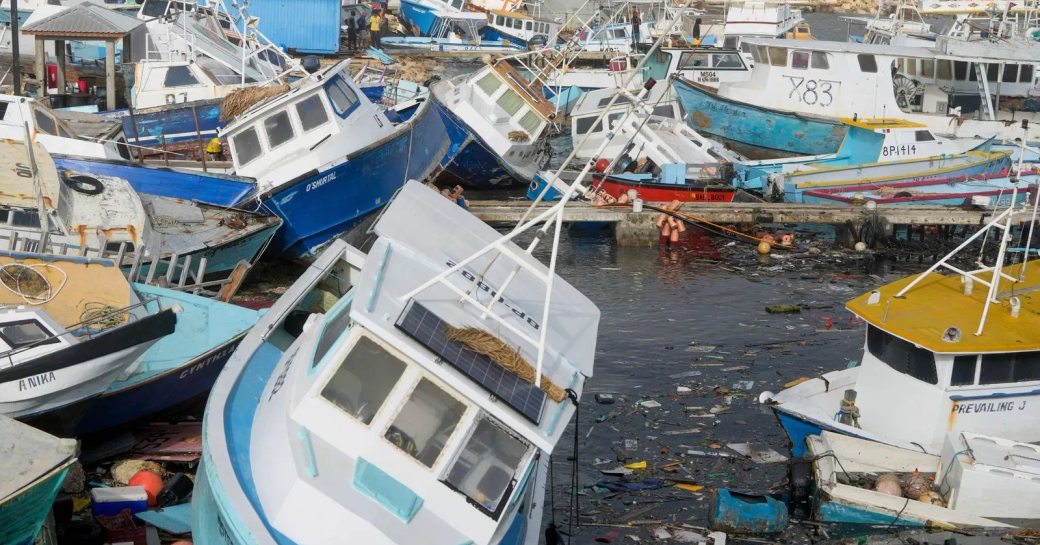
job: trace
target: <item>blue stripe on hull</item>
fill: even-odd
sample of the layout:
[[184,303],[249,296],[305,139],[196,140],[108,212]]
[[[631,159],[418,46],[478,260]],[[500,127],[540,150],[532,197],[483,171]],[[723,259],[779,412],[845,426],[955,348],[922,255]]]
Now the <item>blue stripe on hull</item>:
[[126,388],[105,394],[92,403],[86,414],[75,429],[77,435],[97,432],[132,422],[177,406],[200,397],[207,393],[240,341],[240,336],[231,342],[218,347],[145,383],[131,385]]
[[792,457],[800,457],[806,455],[806,440],[808,436],[820,434],[823,430],[820,426],[814,423],[803,420],[775,408],[773,409],[776,414],[781,425],[789,437],[791,442],[791,451]]
[[452,148],[458,150],[453,160],[444,168],[444,173],[470,187],[479,188],[499,188],[524,183],[514,178],[495,154],[488,149],[479,136],[470,130],[467,125],[446,107],[434,98],[434,102],[452,140]]
[[402,128],[397,136],[340,164],[279,189],[262,200],[264,208],[284,219],[284,226],[272,243],[272,251],[290,258],[305,257],[330,240],[345,233],[366,215],[384,206],[398,189],[409,179],[423,180],[451,157],[450,140],[444,124],[431,105],[426,105],[409,124]]
[[430,8],[413,1],[401,0],[398,15],[422,36],[428,36],[439,18],[434,11]]
[[[928,175],[916,176],[884,182],[880,182],[873,184],[879,188],[902,182],[915,181],[924,181],[938,179],[979,176],[998,172],[1003,169],[1007,160],[1003,159],[999,161],[992,161],[980,164],[971,165],[959,170]],[[785,184],[789,189],[785,188],[785,200],[792,202],[817,203],[833,203],[833,200],[818,197],[812,194],[805,194],[803,190],[794,188],[794,183]],[[864,183],[857,179],[849,179],[849,185],[856,185]],[[841,186],[831,186],[826,189],[839,190]],[[980,183],[974,189],[983,190]],[[919,188],[907,188],[911,191],[917,190]],[[959,200],[963,203],[963,197]],[[898,188],[893,188],[898,192]]]
[[225,125],[220,119],[221,110],[219,101],[195,102],[195,114],[193,117],[192,103],[187,103],[136,111],[133,118],[128,115],[122,118],[123,130],[129,142],[136,143],[135,137],[140,133],[140,145],[153,146],[160,144],[160,136],[165,135],[165,143],[197,141],[195,115],[198,122],[198,130],[204,140],[217,136],[217,129]]
[[825,502],[817,509],[817,520],[821,522],[862,524],[879,525],[877,524],[905,527],[924,527],[923,523],[916,520],[899,517],[891,513],[873,511],[866,508],[853,506],[831,502]]
[[0,543],[7,545],[31,545],[42,527],[67,473],[66,469],[54,474],[42,481],[37,482],[0,505]]
[[678,78],[673,85],[684,111],[688,113],[686,123],[699,132],[757,148],[801,155],[816,155],[834,153],[838,150],[847,131],[847,127],[837,123],[790,114],[725,99],[698,88]]
[[139,193],[196,201],[224,207],[231,207],[249,195],[253,190],[253,183],[245,179],[235,179],[230,177],[174,170],[165,168],[133,165],[125,162],[111,161],[54,155],[54,160],[57,167],[78,172],[126,179]]
[[487,40],[497,40],[507,42],[512,45],[516,45],[525,50],[528,48],[528,44],[526,40],[517,37],[492,26],[487,26],[482,29],[481,34],[482,39]]

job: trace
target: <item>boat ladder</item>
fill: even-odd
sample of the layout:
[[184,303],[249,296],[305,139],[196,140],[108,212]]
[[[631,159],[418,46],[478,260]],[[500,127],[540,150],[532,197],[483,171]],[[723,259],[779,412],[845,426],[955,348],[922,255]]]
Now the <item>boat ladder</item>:
[[976,81],[982,105],[988,120],[995,120],[996,118],[987,77],[988,75],[987,63],[978,62],[974,64],[976,75]]

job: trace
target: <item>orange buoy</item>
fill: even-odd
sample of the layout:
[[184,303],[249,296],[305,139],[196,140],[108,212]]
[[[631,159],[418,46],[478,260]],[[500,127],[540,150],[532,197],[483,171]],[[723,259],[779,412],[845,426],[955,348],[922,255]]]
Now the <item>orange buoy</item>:
[[604,158],[599,158],[595,163],[594,167],[596,172],[601,173],[605,172],[610,163],[610,161]]
[[145,490],[147,494],[148,506],[156,506],[157,496],[163,488],[163,480],[159,475],[151,471],[145,470],[141,470],[134,474],[129,481],[127,485],[134,486],[142,486]]

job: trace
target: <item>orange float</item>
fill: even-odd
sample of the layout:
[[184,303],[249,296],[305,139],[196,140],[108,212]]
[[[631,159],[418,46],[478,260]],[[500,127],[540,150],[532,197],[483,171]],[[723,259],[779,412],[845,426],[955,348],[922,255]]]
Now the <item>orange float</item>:
[[157,495],[161,492],[163,485],[163,480],[159,475],[151,471],[145,470],[141,470],[134,474],[129,480],[128,485],[133,486],[142,486],[145,490],[147,494],[148,506],[155,506],[157,501]]

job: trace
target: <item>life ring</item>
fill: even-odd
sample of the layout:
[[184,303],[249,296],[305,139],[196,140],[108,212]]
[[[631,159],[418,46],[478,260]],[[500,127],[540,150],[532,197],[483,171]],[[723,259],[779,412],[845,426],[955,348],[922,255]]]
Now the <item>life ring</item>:
[[80,193],[91,196],[101,194],[104,190],[104,185],[98,179],[88,176],[82,175],[66,176],[64,180],[68,188]]

